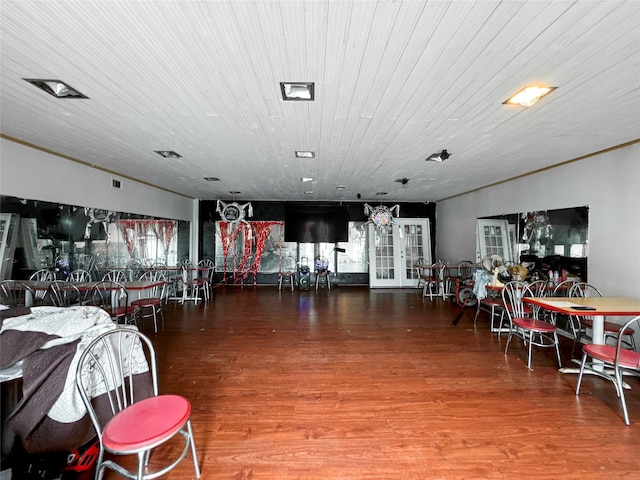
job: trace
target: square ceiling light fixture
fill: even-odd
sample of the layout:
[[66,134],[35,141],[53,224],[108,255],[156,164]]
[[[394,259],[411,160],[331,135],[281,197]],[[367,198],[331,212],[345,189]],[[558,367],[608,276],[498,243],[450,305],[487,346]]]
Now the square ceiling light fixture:
[[296,158],[314,158],[315,156],[315,152],[311,151],[295,151],[295,154]]
[[59,80],[35,79],[29,79],[25,78],[24,80],[39,88],[49,94],[57,98],[76,98],[87,99],[88,97],[84,95],[77,90],[71,87],[67,84]]
[[204,179],[205,180],[209,182],[215,182],[220,181],[220,178],[211,176],[212,177],[203,177]]
[[156,153],[165,158],[175,158],[173,159],[181,158],[181,155],[180,155],[174,151],[153,151]]
[[427,156],[426,161],[434,161],[440,163],[447,159],[452,155],[448,153],[446,149],[445,149],[440,152],[438,152],[431,154],[428,158]]
[[508,99],[502,104],[516,105],[520,105],[525,107],[529,107],[533,105],[541,98],[557,88],[558,87],[546,87],[530,86],[523,89]]
[[283,100],[288,101],[314,101],[314,82],[281,82],[280,85]]

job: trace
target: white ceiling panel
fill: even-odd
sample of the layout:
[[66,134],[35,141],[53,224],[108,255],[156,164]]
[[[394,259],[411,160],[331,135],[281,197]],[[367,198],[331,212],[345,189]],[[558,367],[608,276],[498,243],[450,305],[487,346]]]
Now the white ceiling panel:
[[[435,201],[639,139],[640,126],[640,1],[360,1],[356,0],[244,1],[58,1],[36,2],[0,1],[0,134],[187,196],[205,199],[229,199],[233,190],[246,200],[354,200],[359,192],[364,200],[377,201],[376,192],[388,191],[385,201]],[[520,88],[540,82],[559,88],[531,108],[508,106],[502,103]],[[90,99],[55,99],[21,79],[25,78],[61,79]],[[313,81],[316,89],[314,102],[282,101],[279,82]],[[444,163],[424,162],[426,156],[446,148],[452,156]],[[162,159],[155,150],[173,150],[183,156],[179,159]],[[294,150],[315,150],[314,159],[295,159]],[[314,184],[302,184],[303,175],[316,177]],[[410,178],[406,189],[393,180]],[[218,176],[221,182],[206,182],[205,176]]]

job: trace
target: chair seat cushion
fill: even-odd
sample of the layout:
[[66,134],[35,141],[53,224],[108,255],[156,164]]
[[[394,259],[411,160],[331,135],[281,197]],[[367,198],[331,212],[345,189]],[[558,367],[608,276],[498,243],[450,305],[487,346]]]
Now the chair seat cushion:
[[[612,364],[615,362],[616,352],[616,347],[610,345],[588,344],[583,347],[583,351],[592,357]],[[637,369],[640,368],[640,353],[626,349],[621,349],[620,366],[627,368],[633,368]]]
[[140,307],[148,307],[158,305],[162,303],[162,299],[158,297],[152,297],[150,298],[145,298],[136,300],[131,302],[131,306]]
[[551,333],[555,331],[556,327],[549,323],[541,320],[530,318],[523,318],[517,317],[512,319],[512,322],[519,327],[541,333]]
[[103,444],[105,448],[113,452],[134,452],[150,448],[178,432],[190,417],[191,409],[191,404],[186,398],[176,395],[161,395],[142,400],[133,404],[119,412],[108,422],[104,429],[103,436]]
[[496,307],[495,306],[503,307],[504,305],[502,301],[503,300],[486,297],[480,300],[481,305]]
[[125,316],[128,315],[134,311],[133,307],[127,306],[119,306],[121,307],[109,308],[105,310],[110,314],[111,317]]
[[[609,322],[605,321],[603,326],[604,332],[614,333],[618,333],[622,326],[622,325],[613,322]],[[585,319],[580,319],[580,323],[584,326],[589,328],[593,328],[593,320],[589,318],[583,318]],[[624,333],[624,335],[634,335],[634,330],[631,328],[627,328]]]

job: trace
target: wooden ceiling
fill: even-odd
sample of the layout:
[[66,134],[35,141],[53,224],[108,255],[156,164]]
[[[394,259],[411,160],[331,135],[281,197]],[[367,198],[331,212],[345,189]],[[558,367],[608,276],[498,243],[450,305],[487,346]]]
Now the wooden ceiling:
[[[1,134],[112,172],[126,179],[134,179],[194,198],[262,200],[347,200],[392,201],[436,201],[637,140],[640,130],[640,1],[231,1],[1,1]],[[90,98],[86,99],[57,99],[25,82],[24,78],[60,79]],[[511,95],[529,84],[546,84],[558,88],[531,108],[502,104]],[[314,102],[282,101],[279,82],[315,82]],[[429,155],[446,148],[452,157],[441,163],[424,161]],[[295,159],[295,150],[314,150],[314,159]],[[156,150],[175,150],[182,158],[161,158]],[[300,178],[310,176],[316,181],[304,184]],[[208,182],[202,177],[218,177],[220,181]]]

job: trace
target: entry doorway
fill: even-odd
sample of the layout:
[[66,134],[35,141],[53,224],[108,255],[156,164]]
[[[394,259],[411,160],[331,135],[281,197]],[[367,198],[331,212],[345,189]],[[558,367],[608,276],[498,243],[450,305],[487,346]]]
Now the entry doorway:
[[396,218],[391,226],[378,230],[371,224],[368,225],[369,231],[369,275],[371,288],[416,288],[418,284],[418,274],[415,266],[419,260],[431,265],[430,225],[428,219],[407,219]]

